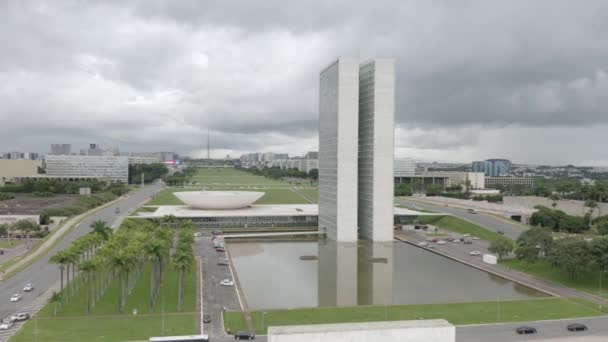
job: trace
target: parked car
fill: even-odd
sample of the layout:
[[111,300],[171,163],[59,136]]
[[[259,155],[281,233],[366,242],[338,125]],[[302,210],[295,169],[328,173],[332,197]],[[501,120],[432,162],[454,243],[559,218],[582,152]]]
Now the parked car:
[[473,239],[471,240],[480,240],[480,238],[475,236],[471,238]]
[[467,211],[472,214],[477,214],[477,211],[474,209],[468,209]]
[[526,334],[535,334],[537,333],[537,329],[533,327],[527,326],[521,326],[517,328],[516,327],[516,332],[523,335]]
[[30,315],[27,313],[17,313],[13,315],[9,318],[13,321],[24,321],[30,319]]
[[255,339],[255,334],[252,332],[238,331],[240,332],[235,333],[234,337],[236,338],[234,339],[240,339],[251,340]]
[[572,323],[574,324],[570,324],[567,326],[567,330],[572,332],[587,331],[588,329],[586,325],[578,323]]
[[477,256],[481,255],[481,252],[479,251],[471,251],[469,254],[473,256]]
[[13,325],[14,323],[13,321],[9,319],[4,319],[0,325],[0,330],[6,330],[10,329]]
[[418,245],[419,246],[423,247],[428,246],[428,243],[423,241],[424,242],[419,242]]
[[229,262],[226,260],[219,260],[217,263],[217,265],[224,266],[229,266]]
[[19,301],[22,297],[22,295],[20,294],[13,294],[11,298],[10,299],[11,302],[15,302]]
[[223,232],[220,230],[213,230],[212,233],[214,235],[223,235]]
[[120,213],[120,208],[118,207],[115,208],[115,213]]
[[217,247],[214,249],[218,252],[225,252],[225,251],[224,247]]
[[204,314],[203,317],[203,323],[210,323],[211,321],[211,316],[208,314]]
[[446,244],[446,241],[442,240],[438,240],[437,243],[437,244],[442,245]]
[[235,283],[231,280],[229,279],[225,279],[220,282],[220,285],[225,286],[233,286],[234,284]]
[[469,238],[465,238],[463,241],[464,244],[472,244],[472,240]]
[[501,235],[504,235],[504,231],[500,230],[498,230],[497,233]]
[[24,293],[25,292],[29,292],[33,291],[34,287],[33,284],[29,283],[23,288]]
[[200,232],[196,232],[192,235],[195,237],[201,237],[204,235]]

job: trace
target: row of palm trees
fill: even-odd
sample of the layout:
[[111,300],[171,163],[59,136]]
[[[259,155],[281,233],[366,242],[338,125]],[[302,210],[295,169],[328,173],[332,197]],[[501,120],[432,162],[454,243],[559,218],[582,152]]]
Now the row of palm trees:
[[59,265],[61,292],[56,298],[60,301],[62,306],[72,298],[81,286],[86,286],[86,313],[89,314],[114,281],[118,281],[120,290],[117,305],[118,312],[123,312],[128,297],[132,292],[144,269],[149,264],[151,268],[149,302],[150,310],[154,310],[161,287],[163,276],[171,258],[172,247],[175,243],[173,258],[174,268],[179,271],[179,283],[178,296],[180,300],[179,306],[181,310],[184,274],[190,271],[193,260],[191,222],[184,223],[175,240],[173,229],[164,229],[149,221],[143,220],[125,220],[118,231],[113,232],[103,221],[96,221],[91,226],[91,233],[77,239],[67,248],[54,255],[50,261]]

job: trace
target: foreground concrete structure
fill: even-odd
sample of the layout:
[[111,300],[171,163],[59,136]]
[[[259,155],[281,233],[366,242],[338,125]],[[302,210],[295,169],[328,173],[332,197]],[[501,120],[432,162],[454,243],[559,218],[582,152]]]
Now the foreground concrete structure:
[[358,220],[359,232],[362,237],[374,241],[393,241],[393,209],[394,187],[393,175],[394,143],[395,89],[395,72],[394,59],[375,59],[360,66],[359,81],[359,138],[358,171]]
[[184,192],[175,192],[174,195],[184,203],[195,209],[218,210],[239,209],[248,207],[266,194],[264,192],[242,191],[186,191]]
[[354,242],[358,239],[357,228],[357,199],[358,115],[359,81],[359,66],[357,60],[348,58],[340,58],[324,69],[320,75],[319,118],[319,229],[326,231],[329,238],[340,242]]
[[273,327],[268,328],[268,342],[274,342],[353,342],[430,342],[455,342],[455,327],[444,320],[418,320],[416,321],[376,322],[362,323],[332,324]]

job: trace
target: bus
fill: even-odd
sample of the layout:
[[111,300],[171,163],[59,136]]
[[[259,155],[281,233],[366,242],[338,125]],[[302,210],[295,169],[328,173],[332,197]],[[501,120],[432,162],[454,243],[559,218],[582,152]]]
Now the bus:
[[151,342],[208,342],[209,340],[208,335],[185,335],[183,336],[174,336],[154,337],[150,337],[148,341]]

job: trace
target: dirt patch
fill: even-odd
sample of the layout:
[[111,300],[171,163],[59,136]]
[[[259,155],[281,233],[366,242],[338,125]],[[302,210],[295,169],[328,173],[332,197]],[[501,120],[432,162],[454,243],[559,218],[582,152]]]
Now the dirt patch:
[[0,215],[37,215],[46,209],[59,207],[77,202],[79,195],[56,195],[53,197],[34,197],[29,194],[15,194],[15,198],[10,200],[0,201]]

